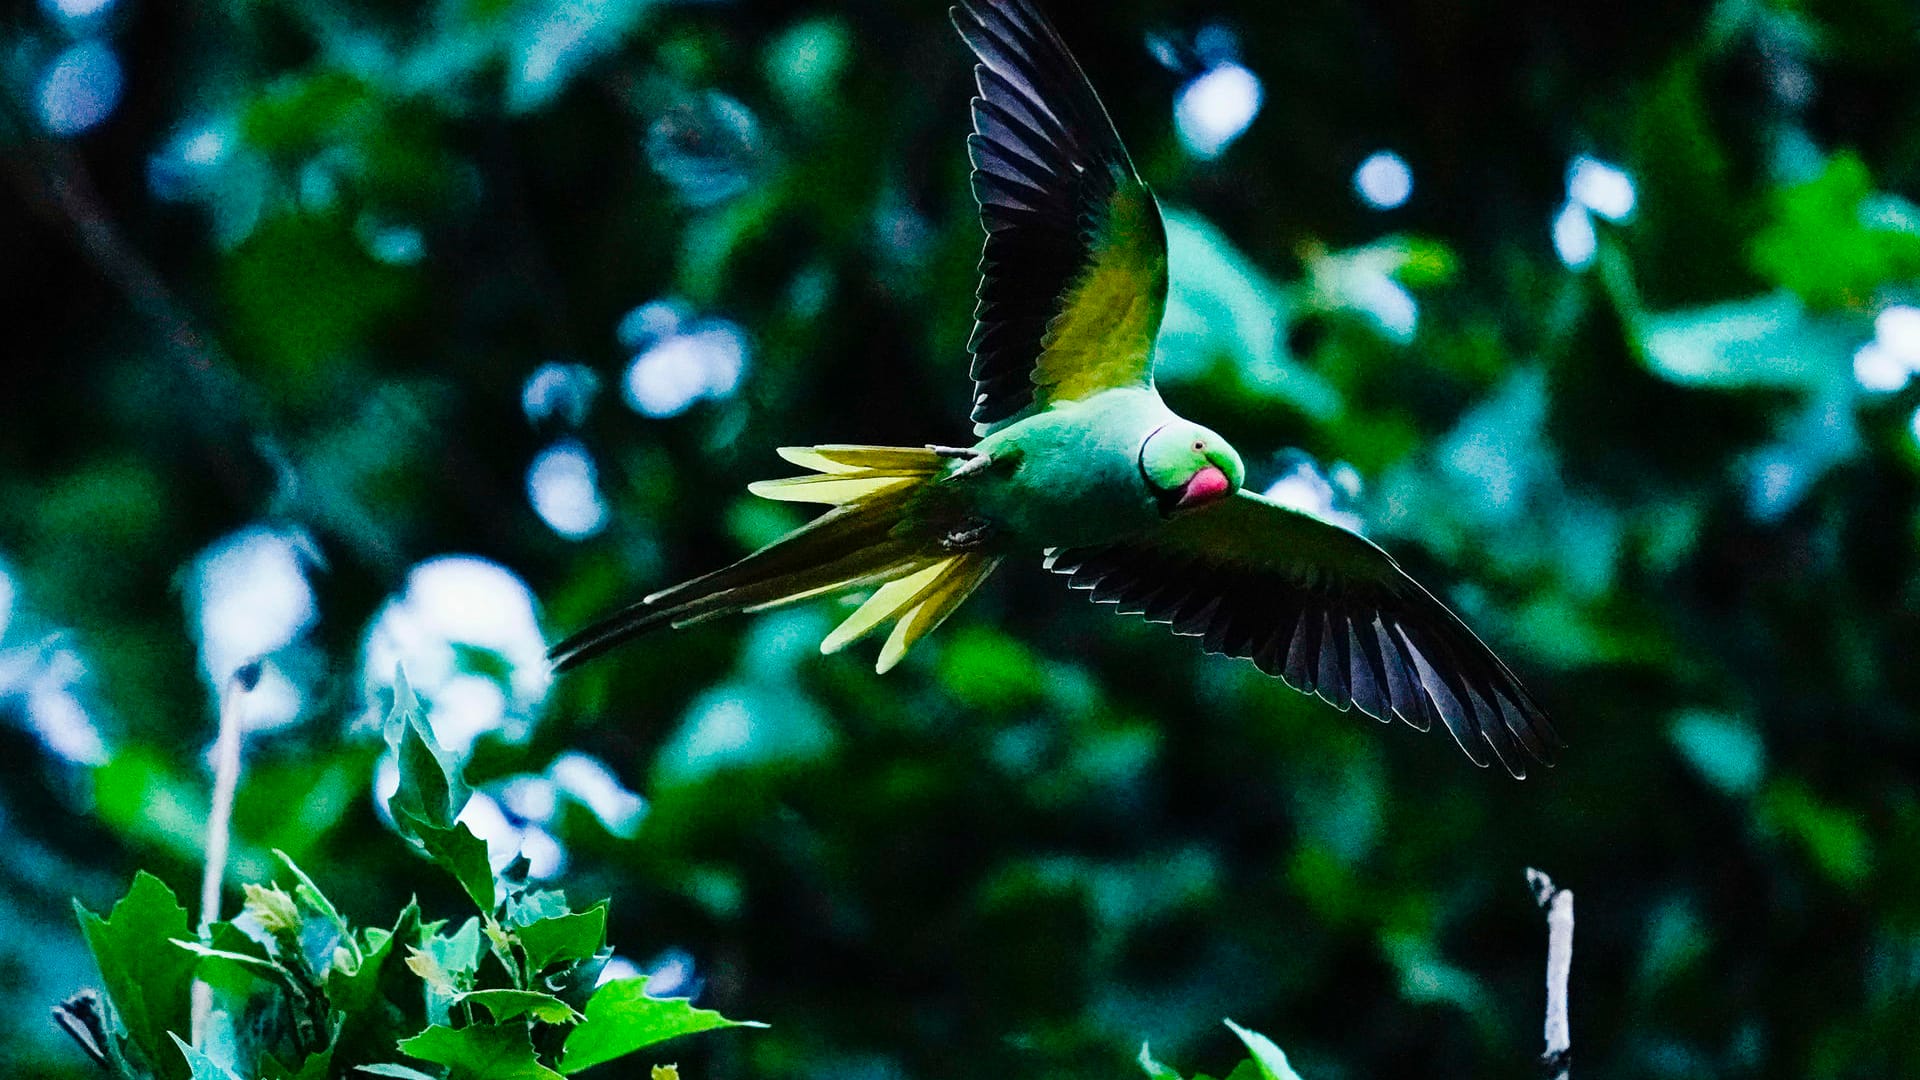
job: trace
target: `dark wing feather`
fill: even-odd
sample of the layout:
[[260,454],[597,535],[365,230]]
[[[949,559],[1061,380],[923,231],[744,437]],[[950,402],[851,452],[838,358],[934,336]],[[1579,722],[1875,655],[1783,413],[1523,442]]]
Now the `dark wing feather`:
[[1110,386],[1150,384],[1152,344],[1164,306],[1166,289],[1165,233],[1156,202],[1138,176],[1104,108],[1084,74],[1050,24],[1027,0],[970,0],[950,11],[955,25],[978,59],[972,133],[968,138],[973,190],[986,234],[974,331],[969,343],[975,394],[971,418],[983,431],[1050,401],[1074,398]]
[[1170,625],[1175,634],[1199,637],[1204,651],[1249,659],[1262,670],[1343,710],[1353,707],[1384,722],[1395,716],[1423,731],[1439,721],[1476,765],[1496,758],[1514,777],[1524,776],[1527,756],[1550,765],[1561,742],[1540,707],[1513,674],[1459,618],[1398,567],[1387,554],[1358,535],[1245,492],[1208,507],[1173,519],[1156,532],[1124,543],[1049,551],[1046,567],[1069,577],[1069,587],[1091,591],[1093,600]]

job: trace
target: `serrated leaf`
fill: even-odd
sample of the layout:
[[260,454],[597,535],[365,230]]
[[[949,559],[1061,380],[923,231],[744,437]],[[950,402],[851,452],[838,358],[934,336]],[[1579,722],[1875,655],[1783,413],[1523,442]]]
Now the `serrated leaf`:
[[543,919],[569,914],[571,909],[563,893],[555,890],[525,891],[509,898],[506,907],[506,921],[513,927],[521,927]]
[[431,934],[419,949],[410,949],[406,965],[427,984],[426,1005],[428,1022],[435,1024],[447,1024],[453,1021],[452,1008],[458,995],[474,988],[482,945],[479,920],[471,918],[452,935]]
[[585,959],[594,955],[604,941],[607,907],[604,902],[584,912],[549,917],[522,926],[516,932],[527,954],[529,969],[537,973],[556,961]]
[[435,829],[450,830],[470,795],[460,775],[458,760],[438,744],[424,711],[407,680],[403,669],[396,670],[393,692],[393,705],[385,724],[385,736],[399,769],[399,784],[388,805],[404,834],[408,823],[402,817]]
[[328,991],[336,1006],[350,1016],[368,1007],[377,989],[378,981],[396,944],[403,945],[419,937],[420,923],[417,903],[411,901],[398,918],[394,931],[371,927],[365,933],[361,962],[353,971],[338,972],[329,980]]
[[491,913],[496,903],[496,886],[486,843],[475,835],[465,823],[456,823],[451,829],[421,828],[417,837],[423,850],[431,860],[453,874],[482,913]]
[[83,934],[100,970],[103,986],[131,1041],[164,1078],[188,1077],[188,1067],[169,1041],[168,1032],[188,1030],[190,1019],[190,988],[196,958],[168,943],[193,935],[188,914],[161,879],[143,871],[137,874],[129,891],[104,919],[75,902],[75,909]]
[[676,1063],[667,1065],[656,1065],[652,1067],[649,1080],[681,1080]]
[[491,914],[498,896],[485,842],[456,820],[470,796],[456,756],[444,750],[437,742],[424,711],[406,679],[404,669],[397,669],[393,689],[394,703],[385,724],[385,737],[399,769],[399,783],[388,805],[397,830],[431,860],[451,872],[482,911]]
[[400,915],[392,932],[367,930],[361,964],[351,973],[337,971],[328,979],[327,992],[335,1011],[341,1018],[340,1032],[335,1041],[335,1054],[343,1061],[362,1061],[389,1055],[400,1038],[425,1026],[424,996],[418,983],[394,957],[404,948],[421,942],[422,932],[417,904],[410,902]]
[[557,1024],[577,1022],[585,1018],[579,1012],[554,995],[545,992],[513,989],[488,989],[473,991],[460,996],[461,1001],[475,1003],[485,1007],[494,1020],[501,1023],[528,1014],[544,1022]]
[[399,1049],[410,1056],[446,1066],[450,1070],[448,1080],[559,1080],[560,1075],[540,1063],[535,1053],[527,1027],[521,1022],[502,1026],[477,1024],[457,1029],[437,1025],[399,1044]]
[[1225,1023],[1241,1040],[1248,1048],[1257,1071],[1256,1076],[1264,1080],[1302,1080],[1291,1067],[1284,1052],[1266,1036],[1242,1027],[1230,1019],[1225,1019]]
[[646,976],[637,976],[603,984],[588,1002],[584,1021],[572,1030],[565,1042],[559,1069],[568,1075],[680,1036],[729,1027],[766,1027],[760,1023],[728,1020],[716,1011],[693,1008],[687,999],[656,999],[645,996]]
[[427,948],[448,974],[458,981],[468,981],[478,967],[481,948],[480,920],[471,917],[452,935],[436,935],[429,940]]
[[169,1036],[177,1047],[181,1058],[187,1063],[191,1080],[242,1080],[234,1072],[214,1061],[204,1053],[195,1048],[175,1034],[168,1032]]

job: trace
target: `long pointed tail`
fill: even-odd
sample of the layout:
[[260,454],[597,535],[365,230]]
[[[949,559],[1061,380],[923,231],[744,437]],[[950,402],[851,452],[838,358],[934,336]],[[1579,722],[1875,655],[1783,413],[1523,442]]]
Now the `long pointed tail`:
[[680,627],[728,614],[766,610],[812,597],[878,586],[872,595],[821,643],[822,652],[835,652],[892,618],[895,622],[876,666],[882,673],[895,666],[912,644],[943,622],[999,564],[997,555],[945,549],[940,536],[915,527],[914,512],[923,485],[947,475],[949,460],[927,449],[831,445],[778,450],[783,459],[813,471],[810,475],[755,483],[749,489],[766,499],[827,504],[831,510],[771,544],[722,569],[647,596],[556,645],[549,655],[558,670],[570,669],[640,635],[664,627]]

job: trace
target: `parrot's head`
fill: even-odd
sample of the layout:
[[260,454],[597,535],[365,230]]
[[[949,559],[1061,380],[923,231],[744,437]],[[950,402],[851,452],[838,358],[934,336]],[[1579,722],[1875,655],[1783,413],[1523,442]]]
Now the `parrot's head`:
[[1139,454],[1140,471],[1152,492],[1163,516],[1171,516],[1233,494],[1244,482],[1244,466],[1237,452],[1215,432],[1187,420],[1174,420],[1154,430],[1142,443]]

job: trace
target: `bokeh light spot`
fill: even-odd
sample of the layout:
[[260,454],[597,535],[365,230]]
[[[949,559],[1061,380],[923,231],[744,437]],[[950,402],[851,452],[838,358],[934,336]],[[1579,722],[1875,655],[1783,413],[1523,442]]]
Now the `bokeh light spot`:
[[1583,154],[1573,160],[1568,169],[1567,186],[1569,200],[1609,221],[1620,222],[1631,216],[1636,204],[1636,192],[1631,178],[1623,169]]
[[596,463],[584,446],[573,440],[564,440],[542,451],[529,466],[526,482],[528,496],[535,511],[555,532],[569,539],[581,539],[598,533],[607,523],[608,509],[599,491]]
[[50,14],[63,19],[76,20],[90,19],[105,14],[112,6],[115,0],[42,0],[42,6]]
[[1390,151],[1382,150],[1371,155],[1356,169],[1353,180],[1355,190],[1369,206],[1380,210],[1394,209],[1404,204],[1411,196],[1413,180],[1410,168],[1400,156]]
[[746,346],[743,333],[734,324],[721,320],[706,320],[683,333],[670,333],[634,357],[623,384],[626,402],[639,413],[660,419],[677,415],[704,398],[729,396],[736,390],[746,363]]
[[76,43],[64,51],[49,65],[40,82],[37,97],[40,117],[47,130],[56,135],[67,136],[79,134],[103,122],[118,104],[123,86],[121,65],[112,49],[102,41],[89,40]]
[[1562,262],[1570,268],[1579,269],[1589,265],[1597,253],[1598,236],[1585,206],[1569,200],[1556,216],[1552,228],[1552,238],[1555,249]]
[[1176,129],[1183,144],[1194,156],[1211,159],[1218,156],[1248,128],[1263,104],[1264,90],[1259,78],[1241,64],[1228,62],[1212,68],[1187,84],[1180,92],[1175,105]]
[[1906,362],[1876,339],[1865,344],[1854,354],[1853,367],[1856,382],[1862,389],[1876,393],[1889,393],[1898,391],[1905,387],[1913,372]]

